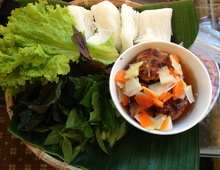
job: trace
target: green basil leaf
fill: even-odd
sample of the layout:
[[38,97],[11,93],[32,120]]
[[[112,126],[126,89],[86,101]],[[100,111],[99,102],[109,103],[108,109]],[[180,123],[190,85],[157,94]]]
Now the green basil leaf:
[[74,141],[78,141],[83,139],[84,137],[84,135],[80,132],[73,130],[68,130],[67,132],[63,132],[62,135]]
[[112,149],[116,141],[117,135],[117,130],[113,132],[110,134],[109,140],[108,138],[109,145]]
[[90,115],[89,122],[97,122],[101,120],[100,114],[101,112],[101,104],[100,100],[101,102],[101,97],[99,93],[100,92],[94,92],[92,96],[92,100],[91,103],[94,110],[95,111],[90,112]]
[[86,138],[90,138],[94,136],[93,130],[91,126],[88,124],[85,126],[83,133],[84,131],[84,137]]
[[72,160],[72,158],[73,150],[72,145],[68,138],[64,137],[63,136],[62,148],[63,156],[64,154],[64,158],[69,164]]
[[101,108],[101,120],[104,127],[108,129],[108,130],[112,132],[116,130],[117,126],[118,126],[116,116],[114,111],[115,111],[111,106],[111,104],[109,100],[103,97],[101,99],[102,103]]
[[111,132],[109,137],[107,136],[109,144],[109,145],[112,149],[115,144],[116,142],[117,141],[123,137],[127,133],[130,126],[129,125],[124,119],[123,121],[117,128],[114,132]]
[[[87,76],[81,76],[80,78],[72,77],[69,78],[75,86],[76,93],[75,91],[74,98],[75,98],[79,101],[81,101],[88,92],[91,87],[96,82],[98,86],[103,85],[102,81],[104,81],[108,80],[108,76],[100,75],[89,75]],[[104,87],[106,87],[106,82],[105,85]]]
[[103,139],[102,141],[101,132],[99,128],[96,128],[95,131],[96,138],[99,146],[105,153],[109,154],[109,153],[105,145]]
[[130,128],[130,124],[129,124],[124,120],[120,125],[117,130],[117,136],[116,141],[117,141],[126,135],[127,133]]
[[99,91],[99,89],[95,81],[93,84],[85,95],[84,97],[80,102],[80,104],[88,108],[92,108],[92,103],[91,105],[92,97],[93,93]]
[[83,122],[83,119],[78,109],[77,108],[73,108],[70,112],[66,122],[66,128],[69,129],[76,129],[83,130],[85,125],[85,122]]
[[44,145],[51,145],[58,144],[60,141],[62,137],[60,134],[60,132],[63,128],[63,126],[59,126],[61,125],[54,127],[54,128],[47,137],[44,142]]
[[76,157],[80,152],[81,151],[83,151],[85,147],[86,142],[87,144],[88,139],[84,139],[86,140],[83,140],[83,142],[81,142],[79,146],[75,146],[73,149],[73,152],[71,160],[74,160]]
[[75,86],[76,93],[75,91],[74,96],[78,101],[81,101],[86,93],[93,83],[92,82],[89,78],[85,77],[81,76],[83,77],[78,78],[72,77],[69,78],[73,83]]

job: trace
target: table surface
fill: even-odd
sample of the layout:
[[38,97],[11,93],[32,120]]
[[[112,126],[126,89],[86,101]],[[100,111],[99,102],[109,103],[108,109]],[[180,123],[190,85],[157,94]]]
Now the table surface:
[[[220,120],[220,99],[219,96],[214,106],[210,112],[207,116],[200,124],[200,143],[201,147],[200,152],[201,156],[210,157],[220,157],[220,128],[219,124]],[[196,45],[200,45],[200,48],[203,48],[209,50],[209,56],[207,56],[207,50],[205,54],[201,50],[199,55],[203,55],[203,56],[213,60],[217,63],[220,63],[220,58],[218,58],[220,55],[220,32],[212,29],[209,22],[205,22],[200,24],[200,30],[199,34],[195,43],[192,47],[192,51],[196,49]],[[6,0],[1,9],[0,10],[0,24],[5,24],[8,15],[13,8],[18,7],[18,4],[12,0]],[[36,169],[48,169],[48,166],[40,161],[41,162],[37,162],[37,160],[33,160],[36,162]],[[0,129],[4,128],[5,124],[3,124],[3,118],[4,120],[7,118],[3,117],[2,119],[2,112],[4,115],[4,112],[1,107],[0,120]],[[9,152],[13,154],[18,152],[18,150],[17,149],[13,149]],[[143,4],[146,2],[143,0],[133,0],[135,1]],[[3,132],[0,132],[0,139],[3,134]],[[31,165],[27,165],[27,170],[28,168]],[[4,144],[0,142],[1,145],[6,145]],[[1,153],[4,151],[0,150],[0,154]],[[2,96],[3,97],[1,93],[0,99]],[[5,149],[4,152],[7,152]],[[3,160],[3,157],[0,155]],[[13,169],[13,164],[12,167],[11,169]],[[0,104],[1,104],[1,100],[0,100]],[[197,52],[199,51],[194,51]],[[9,137],[12,138],[14,137]]]

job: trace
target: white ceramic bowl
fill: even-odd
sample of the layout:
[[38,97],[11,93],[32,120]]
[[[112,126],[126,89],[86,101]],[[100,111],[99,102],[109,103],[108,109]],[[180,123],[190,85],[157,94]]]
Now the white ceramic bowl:
[[[212,92],[212,87],[210,78],[207,70],[201,61],[191,52],[185,48],[176,44],[160,41],[149,41],[151,42],[146,42],[135,45],[131,47],[122,53],[113,66],[110,77],[110,81],[109,83],[111,96],[116,107],[120,113],[130,124],[143,131],[148,132],[153,134],[164,135],[168,135],[177,134],[185,131],[191,128],[204,119],[208,113],[208,110],[211,102]],[[127,110],[123,107],[119,101],[115,83],[114,78],[117,72],[118,71],[126,68],[131,61],[141,52],[151,47],[155,48],[155,47],[166,53],[179,55],[181,61],[183,61],[191,70],[196,80],[197,84],[197,95],[196,102],[194,106],[191,110],[189,114],[180,121],[174,124],[173,129],[164,132],[156,130],[148,131],[144,128],[135,120],[130,116]]]

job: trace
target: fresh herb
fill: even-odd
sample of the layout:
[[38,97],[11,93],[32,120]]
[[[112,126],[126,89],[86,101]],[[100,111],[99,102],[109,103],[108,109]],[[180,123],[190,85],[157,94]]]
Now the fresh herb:
[[60,134],[60,132],[64,127],[64,125],[58,125],[53,127],[51,132],[50,133],[47,137],[44,143],[46,145],[52,145],[59,144],[60,141],[62,137]]
[[[41,133],[48,133],[44,143],[46,145],[50,145],[52,149],[62,150],[63,155],[66,162],[71,162],[78,154],[86,149],[90,142],[96,141],[100,147],[105,153],[109,153],[115,142],[124,136],[128,130],[128,125],[122,117],[118,115],[117,111],[113,105],[111,99],[108,86],[108,75],[101,75],[90,75],[77,77],[73,77],[69,75],[60,77],[59,82],[57,83],[49,83],[45,86],[37,85],[38,91],[32,90],[29,86],[33,87],[33,84],[27,85],[25,91],[17,96],[16,102],[13,108],[14,116],[18,116],[19,120],[18,130],[22,131],[26,131],[27,135],[34,132]],[[72,91],[67,94],[67,89]],[[71,103],[65,101],[67,98]],[[31,95],[36,97],[30,97]]]
[[67,162],[71,162],[73,160],[71,159],[72,157],[73,150],[72,145],[70,141],[67,137],[64,136],[63,139],[62,146],[62,150],[64,155],[64,159],[65,158]]

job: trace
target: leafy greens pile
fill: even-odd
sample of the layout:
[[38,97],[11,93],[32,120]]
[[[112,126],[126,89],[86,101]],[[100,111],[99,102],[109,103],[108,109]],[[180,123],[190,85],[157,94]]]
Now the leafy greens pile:
[[128,125],[122,117],[117,112],[112,103],[107,84],[108,84],[108,76],[104,75],[93,75],[77,77],[73,75],[73,77],[68,74],[67,76],[62,76],[58,83],[49,83],[43,87],[38,83],[30,84],[26,86],[25,91],[17,96],[17,102],[12,109],[14,114],[13,119],[17,119],[19,123],[17,128],[21,131],[26,131],[27,135],[26,138],[28,141],[28,134],[33,133],[46,133],[48,135],[44,143],[46,145],[51,145],[51,149],[62,150],[66,162],[71,162],[80,152],[86,149],[88,142],[93,142],[96,140],[101,148],[105,153],[109,153],[109,149],[113,147],[116,141],[117,141],[125,135],[128,129]]
[[[34,82],[39,81],[43,84],[47,84],[47,82],[58,82],[58,75],[65,75],[70,72],[69,61],[78,62],[80,54],[76,45],[71,41],[71,37],[73,34],[74,18],[69,13],[67,7],[48,5],[46,1],[39,1],[39,3],[29,4],[25,7],[16,9],[12,11],[9,21],[6,27],[0,26],[0,35],[4,36],[0,40],[0,84],[4,90],[7,88],[8,92],[12,95],[16,94],[28,82]],[[99,45],[89,44],[88,47],[92,56],[96,60],[101,60],[103,63],[108,64],[114,62],[118,55],[117,51],[114,46],[112,38],[111,38],[106,42]]]

